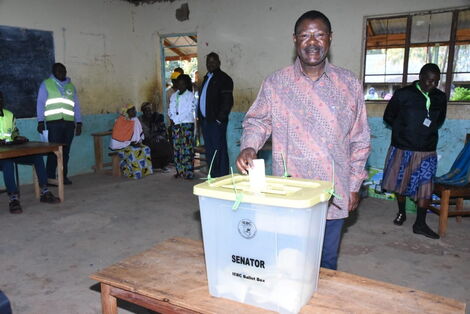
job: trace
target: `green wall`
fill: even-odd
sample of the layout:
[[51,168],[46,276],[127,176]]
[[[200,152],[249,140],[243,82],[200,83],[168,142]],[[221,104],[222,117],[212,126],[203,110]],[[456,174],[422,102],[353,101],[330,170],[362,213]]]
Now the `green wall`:
[[[92,133],[110,130],[114,121],[118,114],[105,114],[87,115],[83,116],[83,131],[81,136],[74,138],[70,155],[69,166],[69,176],[93,172],[92,166],[94,165],[94,150]],[[470,122],[467,120],[450,120],[446,121],[440,131],[440,137],[438,147],[438,154],[440,158],[438,169],[438,175],[446,173],[450,167],[463,146],[465,135],[470,132]],[[390,142],[390,130],[385,127],[380,117],[370,117],[369,122],[372,137],[371,141],[372,145],[372,151],[367,164],[374,167],[383,168],[384,159]],[[239,152],[240,146],[239,140],[242,133],[242,123],[245,113],[241,112],[231,112],[227,133],[228,149],[230,161],[234,171],[237,172],[235,162]],[[39,136],[36,130],[36,119],[18,119],[17,125],[22,135],[26,136],[31,140],[39,140]],[[32,174],[31,167],[25,166],[20,166],[20,180],[21,184],[28,184],[32,182]],[[271,155],[269,151],[260,153],[260,157],[266,160],[267,174],[271,173]],[[103,153],[105,161],[110,161],[107,155],[109,140],[109,136],[103,139]]]
[[[470,120],[464,120],[448,119],[441,128],[439,134],[439,141],[437,150],[439,161],[437,175],[441,175],[447,172],[460,151],[463,148],[466,134],[470,132]],[[368,160],[368,165],[374,167],[383,168],[386,154],[390,144],[391,132],[384,124],[381,117],[369,117],[368,119],[371,132],[371,144],[372,148],[370,156]],[[245,113],[235,112],[231,114],[228,133],[229,153],[231,164],[235,169],[235,160],[239,152],[239,146],[238,142],[241,135],[241,124]],[[266,159],[267,172],[271,172],[271,157],[269,152],[261,152],[259,157]]]
[[[92,133],[110,130],[118,114],[98,114],[94,115],[86,115],[82,116],[83,123],[82,134],[79,136],[74,137],[71,148],[69,164],[69,176],[85,173],[93,172],[92,166],[94,165],[94,150]],[[37,121],[34,117],[27,119],[17,119],[17,126],[20,131],[20,134],[27,137],[32,141],[39,141],[39,135],[36,130],[37,125]],[[32,183],[32,171],[30,166],[19,166],[20,184],[28,184]],[[109,142],[109,136],[104,138],[103,139],[103,146],[104,156],[108,161],[109,159],[106,153]],[[3,180],[0,183],[3,187]]]

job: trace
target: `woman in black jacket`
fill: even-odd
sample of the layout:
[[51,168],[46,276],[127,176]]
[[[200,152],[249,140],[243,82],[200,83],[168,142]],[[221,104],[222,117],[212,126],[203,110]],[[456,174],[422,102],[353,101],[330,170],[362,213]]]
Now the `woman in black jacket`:
[[401,225],[406,221],[405,204],[405,197],[408,196],[418,204],[417,217],[413,227],[413,232],[437,240],[439,236],[426,225],[426,212],[432,196],[433,186],[433,180],[435,176],[437,167],[437,159],[436,148],[438,140],[438,130],[445,121],[447,102],[446,94],[437,89],[440,78],[440,69],[436,64],[428,63],[421,68],[418,81],[396,91],[388,104],[383,117],[385,123],[392,127],[392,135],[391,144],[385,161],[384,174],[382,185],[383,190],[396,193],[399,211],[394,221],[395,225]]

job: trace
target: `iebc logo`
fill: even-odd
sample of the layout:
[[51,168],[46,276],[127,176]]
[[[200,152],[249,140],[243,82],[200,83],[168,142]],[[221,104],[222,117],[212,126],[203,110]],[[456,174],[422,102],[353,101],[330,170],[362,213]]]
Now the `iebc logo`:
[[255,224],[249,220],[247,219],[243,219],[239,221],[238,227],[238,231],[241,236],[247,239],[250,239],[254,237],[256,233],[257,230]]

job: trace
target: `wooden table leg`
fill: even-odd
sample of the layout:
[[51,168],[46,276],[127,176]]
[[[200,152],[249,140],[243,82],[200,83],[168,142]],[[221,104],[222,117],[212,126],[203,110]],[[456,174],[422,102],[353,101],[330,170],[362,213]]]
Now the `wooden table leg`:
[[104,314],[117,314],[117,301],[116,297],[115,297],[110,294],[111,286],[107,285],[108,284],[101,283],[101,292],[102,312]]
[[33,182],[35,194],[35,196],[38,200],[40,197],[40,189],[37,174],[34,166],[34,164],[32,168],[33,170]]
[[58,186],[58,190],[59,198],[63,203],[64,199],[64,186],[63,167],[63,147],[59,146],[58,150],[54,152],[57,157],[57,170]]
[[102,147],[102,141],[100,136],[94,136],[94,143],[95,163],[95,167],[94,171],[97,172],[99,172],[103,170],[103,166]]
[[448,216],[449,206],[450,194],[450,190],[448,190],[444,189],[441,194],[440,208],[439,221],[439,234],[441,237],[445,235],[447,226]]

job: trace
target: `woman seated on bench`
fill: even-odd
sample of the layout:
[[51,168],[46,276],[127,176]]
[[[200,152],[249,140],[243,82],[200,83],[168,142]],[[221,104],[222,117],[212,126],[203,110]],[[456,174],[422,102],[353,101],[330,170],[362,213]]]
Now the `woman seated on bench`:
[[143,143],[150,147],[152,164],[154,170],[161,169],[164,173],[169,171],[166,167],[172,158],[171,147],[168,137],[167,130],[164,120],[164,116],[157,112],[152,112],[152,104],[149,102],[144,102],[141,107],[142,114],[139,118],[143,129],[144,135]]
[[131,105],[127,105],[122,111],[122,113],[114,123],[110,145],[110,149],[118,152],[121,162],[120,167],[123,174],[130,178],[139,179],[153,173],[150,154],[150,148],[142,143],[144,136],[141,124],[136,116],[137,114],[135,106]]

